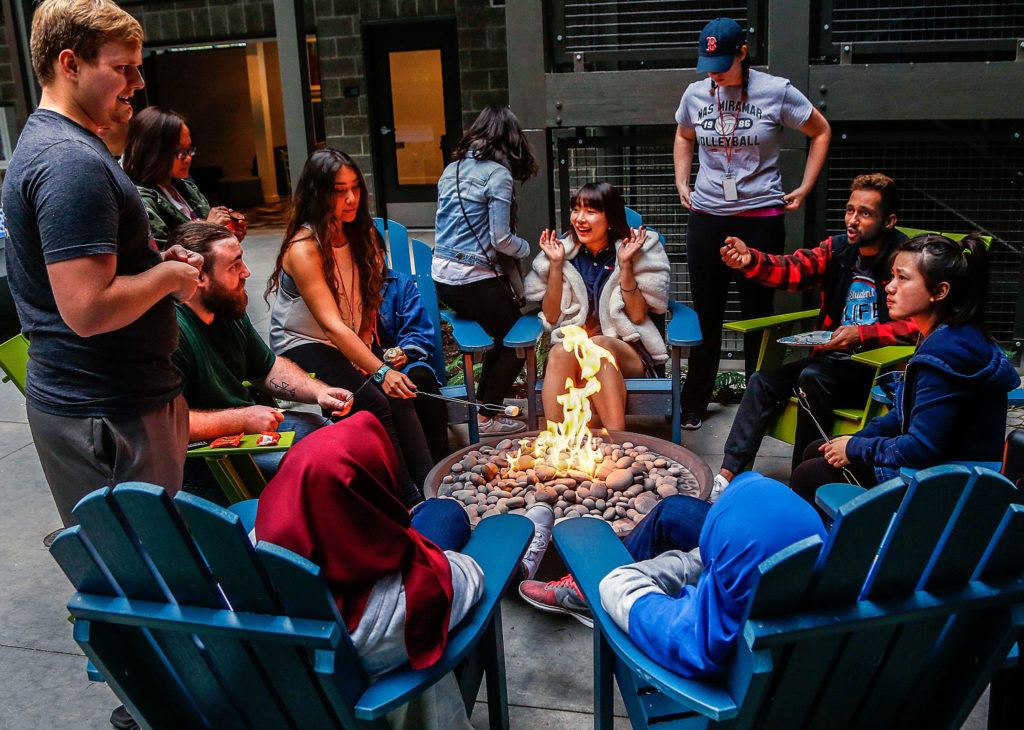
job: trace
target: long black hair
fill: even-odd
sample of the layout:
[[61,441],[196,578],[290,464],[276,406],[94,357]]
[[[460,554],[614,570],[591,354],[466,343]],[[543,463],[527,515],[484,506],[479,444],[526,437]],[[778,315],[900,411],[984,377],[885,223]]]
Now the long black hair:
[[353,260],[358,270],[364,320],[375,315],[380,305],[383,280],[383,246],[369,211],[367,191],[364,178],[359,167],[349,155],[337,149],[325,148],[313,152],[307,160],[298,180],[291,214],[282,245],[264,295],[265,300],[278,290],[284,257],[295,237],[304,225],[312,227],[320,252],[324,278],[336,300],[339,293],[329,232],[335,206],[335,178],[340,169],[349,168],[356,174],[360,192],[360,200],[354,221],[342,223],[342,230],[351,248]]
[[936,303],[938,308],[938,324],[960,325],[972,324],[987,334],[984,318],[988,292],[989,274],[989,261],[986,242],[980,233],[972,233],[957,242],[938,234],[923,234],[899,244],[895,253],[906,252],[920,253],[918,267],[930,292],[935,293],[944,281],[949,284],[949,293]]
[[483,161],[494,161],[504,165],[509,169],[514,180],[525,182],[537,173],[538,167],[530,146],[517,118],[508,107],[488,106],[482,110],[465,135],[460,141],[453,152],[452,159],[457,160],[467,157],[471,151],[475,153],[476,159]]
[[[588,207],[605,214],[609,231],[609,243],[613,244],[617,241],[628,238],[631,232],[627,222],[624,201],[619,190],[614,186],[606,182],[592,182],[584,185],[572,194],[570,201],[570,209],[581,207]],[[580,244],[574,228],[569,229],[576,244]]]
[[130,120],[122,166],[126,173],[133,182],[139,185],[154,185],[165,182],[169,178],[180,140],[181,130],[187,123],[182,115],[172,110],[157,106],[149,106],[137,114]]

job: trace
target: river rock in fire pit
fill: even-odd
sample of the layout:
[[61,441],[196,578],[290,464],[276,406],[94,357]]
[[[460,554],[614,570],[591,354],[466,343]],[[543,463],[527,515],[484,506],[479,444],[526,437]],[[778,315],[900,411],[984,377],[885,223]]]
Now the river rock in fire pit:
[[634,483],[634,473],[629,469],[617,469],[610,473],[605,481],[609,489],[616,491],[620,491],[624,490]]
[[664,498],[677,494],[699,496],[699,479],[670,456],[628,443],[620,445],[595,439],[597,457],[593,475],[576,468],[565,468],[565,461],[553,462],[549,455],[528,453],[517,456],[521,445],[528,450],[532,447],[529,439],[520,440],[504,439],[495,446],[483,445],[452,458],[446,472],[436,477],[436,496],[457,499],[463,504],[472,525],[493,514],[508,513],[521,514],[536,502],[554,506],[556,519],[571,519],[583,516],[607,520],[620,535],[629,531]]

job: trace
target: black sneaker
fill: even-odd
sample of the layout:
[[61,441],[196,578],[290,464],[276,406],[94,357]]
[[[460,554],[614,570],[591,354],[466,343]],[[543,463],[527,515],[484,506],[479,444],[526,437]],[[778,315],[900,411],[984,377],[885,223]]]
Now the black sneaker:
[[687,412],[682,415],[681,424],[681,428],[685,430],[696,430],[702,428],[702,421],[700,415],[695,412]]
[[121,705],[113,710],[110,717],[110,722],[113,727],[119,730],[140,730],[140,727],[125,706]]

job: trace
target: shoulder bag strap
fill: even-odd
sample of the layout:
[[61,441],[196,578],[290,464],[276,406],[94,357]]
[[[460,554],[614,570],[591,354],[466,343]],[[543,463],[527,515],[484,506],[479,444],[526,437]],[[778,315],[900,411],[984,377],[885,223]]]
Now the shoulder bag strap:
[[466,211],[461,193],[460,168],[462,157],[456,162],[456,191],[462,213],[467,225],[473,234],[487,262],[489,267],[496,276],[499,276],[497,269],[489,254],[487,249],[471,222]]

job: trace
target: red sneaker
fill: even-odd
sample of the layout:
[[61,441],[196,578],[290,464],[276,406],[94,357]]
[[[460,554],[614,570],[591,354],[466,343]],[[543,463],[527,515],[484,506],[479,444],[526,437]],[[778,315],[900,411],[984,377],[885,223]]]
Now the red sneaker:
[[589,628],[593,628],[593,619],[587,603],[571,575],[566,575],[563,579],[546,583],[539,581],[529,580],[521,582],[519,586],[519,593],[525,600],[539,610],[555,613],[563,613],[571,616]]

